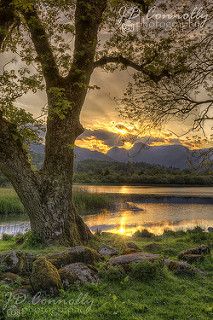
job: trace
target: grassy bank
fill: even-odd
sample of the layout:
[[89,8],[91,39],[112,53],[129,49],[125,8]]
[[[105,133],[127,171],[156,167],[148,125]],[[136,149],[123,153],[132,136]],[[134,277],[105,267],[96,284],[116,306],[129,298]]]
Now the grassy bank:
[[[76,191],[73,196],[73,199],[77,210],[80,214],[84,214],[91,213],[97,210],[104,208],[110,208],[113,204],[113,195],[97,194],[93,193],[93,194],[87,192],[82,190],[83,191]],[[24,208],[15,192],[12,188],[0,188],[0,216],[9,215],[21,215],[25,214]]]
[[[112,273],[103,278],[99,284],[82,285],[79,287],[75,285],[67,291],[61,291],[60,296],[56,298],[45,297],[39,304],[32,301],[32,297],[19,296],[17,292],[18,282],[11,285],[0,285],[0,307],[5,308],[4,317],[0,319],[10,320],[14,319],[21,320],[59,320],[77,319],[80,320],[110,320],[114,319],[127,320],[185,320],[189,319],[198,320],[205,320],[212,319],[213,310],[212,305],[212,294],[213,286],[212,277],[213,273],[212,264],[212,257],[208,255],[204,261],[195,264],[195,266],[206,272],[206,275],[188,276],[178,276],[165,269],[161,274],[153,277],[149,275],[147,281],[137,280],[130,276],[120,277],[116,276]],[[177,259],[177,254],[181,251],[202,244],[207,244],[212,247],[213,234],[209,233],[205,233],[198,229],[193,231],[172,233],[174,232],[167,232],[162,236],[156,236],[150,235],[148,239],[143,233],[134,238],[129,238],[122,236],[106,234],[97,235],[95,239],[91,241],[89,245],[96,249],[102,244],[107,244],[117,248],[121,253],[124,248],[127,241],[134,241],[143,251],[159,253],[165,257]],[[32,252],[43,253],[62,250],[64,248],[47,248],[41,249],[19,246],[16,245],[14,240],[0,241],[0,250],[19,249]],[[104,262],[96,266],[100,271],[103,267]]]

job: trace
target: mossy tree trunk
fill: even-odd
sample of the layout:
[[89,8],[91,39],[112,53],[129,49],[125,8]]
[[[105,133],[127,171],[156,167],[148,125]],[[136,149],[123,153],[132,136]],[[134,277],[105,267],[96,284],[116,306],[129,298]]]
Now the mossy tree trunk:
[[[88,5],[87,1],[80,0],[76,2],[75,21],[75,42],[73,60],[69,73],[66,78],[60,76],[45,30],[38,16],[35,8],[28,8],[20,12],[27,26],[36,51],[38,60],[41,64],[43,74],[46,84],[46,90],[48,101],[48,113],[45,149],[45,159],[43,168],[38,172],[33,171],[30,165],[20,137],[15,126],[10,123],[0,114],[0,170],[9,178],[29,215],[32,231],[39,235],[44,243],[57,243],[69,245],[79,244],[91,237],[91,233],[81,218],[76,212],[72,202],[72,184],[75,139],[84,131],[79,120],[80,114],[87,92],[91,75],[93,71],[98,29],[101,22],[103,13],[106,7],[106,1],[91,0]],[[12,10],[11,6],[5,5],[5,1],[0,0],[0,15],[3,10]],[[5,35],[12,22],[11,15],[3,26]],[[0,46],[5,38],[2,34]]]

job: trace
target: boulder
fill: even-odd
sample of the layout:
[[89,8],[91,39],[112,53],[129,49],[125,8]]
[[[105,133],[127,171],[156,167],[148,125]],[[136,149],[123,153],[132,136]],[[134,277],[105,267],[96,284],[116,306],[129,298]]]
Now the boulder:
[[118,254],[118,250],[117,249],[107,245],[103,245],[98,249],[98,253],[102,256],[113,256]]
[[50,254],[45,257],[58,269],[63,267],[72,263],[81,262],[87,264],[93,264],[98,261],[101,261],[102,259],[99,253],[98,253],[94,250],[90,248],[82,246],[75,246],[65,251],[58,253]]
[[180,253],[178,256],[180,259],[184,256],[190,254],[200,255],[205,254],[209,254],[210,252],[210,247],[206,245],[201,245],[201,246],[189,249]]
[[134,253],[123,255],[118,256],[116,257],[112,257],[109,261],[108,263],[111,265],[121,265],[123,266],[128,265],[135,262],[148,261],[152,262],[158,260],[162,257],[158,254],[153,254],[141,252],[137,252],[139,253]]
[[157,243],[153,242],[153,243],[148,244],[143,247],[145,251],[156,252],[161,250],[161,245]]
[[26,253],[19,251],[9,251],[11,252],[7,252],[0,254],[0,267],[2,271],[7,272],[15,273],[23,275],[27,275],[31,273],[33,261],[37,258],[32,254]]
[[97,273],[94,269],[90,268],[86,265],[83,263],[74,263],[64,267],[59,270],[59,274],[61,278],[62,282],[62,283],[65,288],[68,287],[74,283],[83,283],[81,284],[98,282],[99,280]]
[[188,263],[184,261],[178,261],[167,259],[165,260],[164,261],[165,265],[167,266],[169,270],[173,272],[177,275],[194,275],[199,273],[203,273],[198,269],[193,267]]
[[33,266],[32,273],[30,278],[30,282],[33,290],[35,292],[43,291],[47,293],[54,294],[59,294],[59,289],[63,287],[62,286],[61,280],[58,271],[54,265],[44,257],[40,257],[34,261]]
[[182,255],[181,258],[183,260],[189,262],[187,263],[199,262],[203,261],[205,256],[204,255],[194,254],[184,254],[186,255]]

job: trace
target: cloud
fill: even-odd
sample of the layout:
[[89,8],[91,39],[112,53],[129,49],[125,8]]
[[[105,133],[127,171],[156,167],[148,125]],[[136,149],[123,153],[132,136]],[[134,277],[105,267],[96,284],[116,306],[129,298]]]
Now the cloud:
[[[162,137],[142,136],[142,137],[128,133],[123,134],[103,129],[97,129],[93,130],[88,128],[77,140],[77,145],[81,147],[88,148],[92,150],[96,150],[101,151],[105,153],[113,147],[121,147],[127,149],[131,149],[135,143],[140,142],[151,146],[164,145],[177,144],[181,144],[180,140],[176,138]],[[118,130],[119,129],[123,130],[127,128],[124,126],[119,126]]]
[[94,139],[102,141],[106,146],[111,147],[117,146],[120,147],[124,145],[125,141],[129,141],[128,136],[126,136],[124,137],[116,133],[101,129],[96,129],[98,130],[85,130],[85,132],[80,136],[79,136],[78,140],[88,140]]

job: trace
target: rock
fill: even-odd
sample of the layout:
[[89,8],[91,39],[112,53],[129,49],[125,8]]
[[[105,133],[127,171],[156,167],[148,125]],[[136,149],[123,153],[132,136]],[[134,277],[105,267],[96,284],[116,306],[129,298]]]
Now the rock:
[[204,255],[194,254],[186,254],[182,256],[181,255],[181,259],[188,262],[188,263],[199,262],[204,260]]
[[58,253],[50,254],[46,256],[49,261],[58,269],[72,263],[81,262],[87,264],[93,264],[98,261],[101,261],[102,259],[99,253],[98,253],[94,250],[90,248],[82,246],[77,246],[71,248],[66,251]]
[[98,249],[98,253],[103,256],[113,256],[118,254],[118,250],[115,248],[111,247],[107,245],[103,245]]
[[43,291],[47,293],[54,294],[58,294],[60,289],[62,288],[62,285],[59,273],[55,266],[49,261],[44,257],[40,257],[34,261],[33,266],[32,273],[30,278],[30,282],[33,290],[35,292]]
[[213,227],[208,227],[207,231],[208,229],[208,232],[211,232],[209,233],[213,232]]
[[21,287],[16,289],[16,290],[13,291],[14,294],[18,296],[21,295],[23,297],[30,298],[32,291],[32,289],[30,285],[25,285]]
[[133,242],[127,242],[125,245],[125,247],[122,254],[128,254],[137,252],[141,251],[139,247]]
[[127,248],[132,249],[138,251],[140,251],[140,248],[133,242],[127,242],[126,245]]
[[188,263],[184,261],[176,261],[168,259],[167,258],[164,262],[168,269],[178,275],[194,275],[199,273],[203,273],[198,269],[193,267]]
[[24,275],[30,274],[30,273],[32,269],[32,264],[35,259],[35,256],[31,254],[26,253],[19,251],[10,251],[12,252],[8,252],[0,254],[0,266],[2,271],[6,272],[10,272],[19,274]]
[[157,243],[153,242],[153,243],[148,244],[142,248],[146,251],[155,252],[156,252],[160,250],[161,250],[161,245]]
[[19,282],[21,280],[20,276],[14,273],[8,272],[1,274],[1,277],[0,278],[2,282],[9,284],[16,282]]
[[133,203],[131,202],[126,202],[127,209],[128,209],[135,212],[139,212],[144,211],[144,209],[139,207]]
[[82,263],[74,263],[64,267],[59,270],[60,278],[61,276],[62,283],[65,288],[76,282],[84,284],[87,283],[91,283],[98,282],[99,280],[98,276],[96,271]]
[[0,255],[0,266],[2,271],[5,272],[18,273],[22,260],[21,262],[21,257],[20,253],[13,251],[9,252],[3,253]]
[[152,262],[158,260],[162,257],[158,254],[153,254],[141,252],[138,253],[133,253],[119,256],[111,258],[108,263],[111,265],[120,265],[124,266],[135,262],[148,261]]
[[210,248],[206,245],[201,245],[201,246],[194,248],[189,249],[180,253],[178,256],[179,259],[183,259],[184,261],[184,256],[189,255],[202,255],[210,253]]

